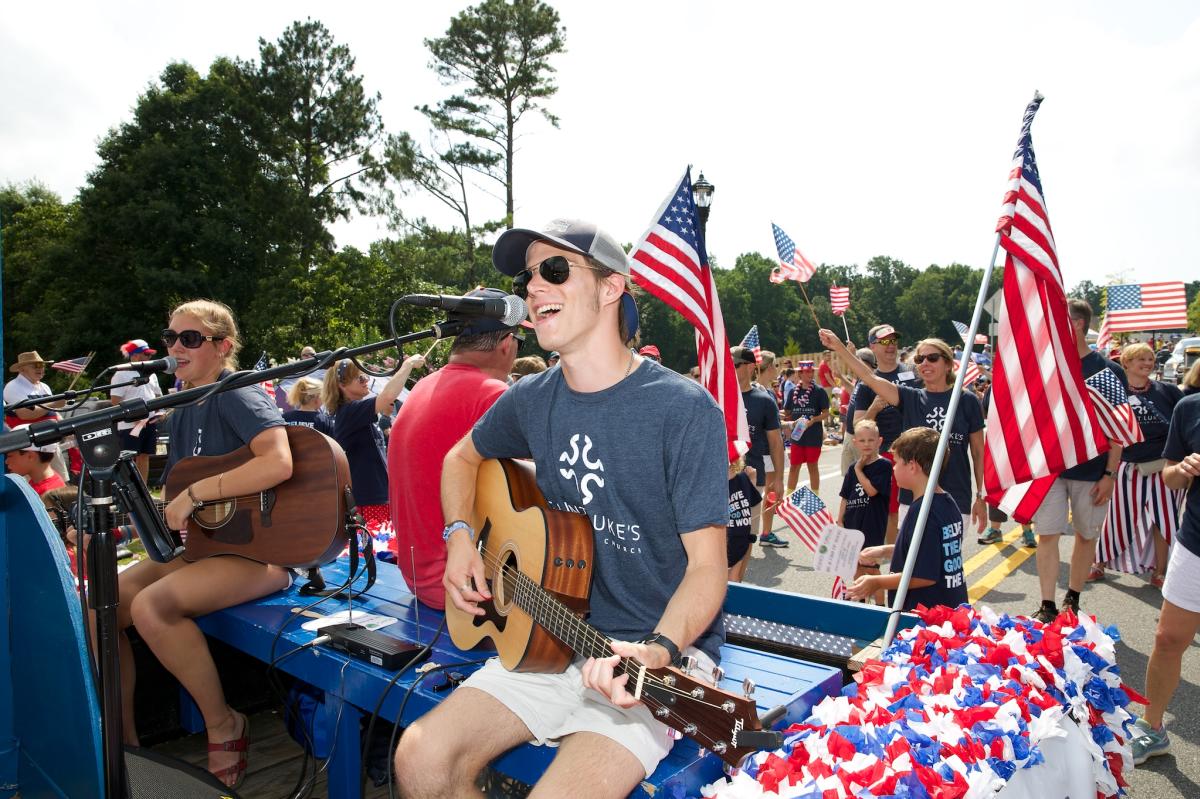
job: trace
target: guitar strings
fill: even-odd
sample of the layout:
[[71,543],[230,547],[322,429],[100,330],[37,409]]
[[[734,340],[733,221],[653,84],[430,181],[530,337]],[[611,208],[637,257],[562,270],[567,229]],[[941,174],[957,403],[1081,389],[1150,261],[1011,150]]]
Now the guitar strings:
[[[519,584],[513,587],[514,599],[526,598],[541,609],[549,612],[557,621],[564,622],[570,627],[573,640],[579,633],[590,639],[591,647],[586,654],[595,657],[611,657],[610,640],[584,622],[559,600],[549,594],[529,577],[518,569],[511,568],[485,547],[482,553],[496,572],[500,573],[507,589],[510,585],[509,576]],[[671,686],[654,674],[635,658],[622,656],[618,663],[631,675],[639,669],[646,669],[645,678],[652,686],[679,696],[683,696],[712,708],[718,708],[718,704],[695,699],[690,693]],[[565,641],[576,652],[581,648],[572,641]]]
[[[514,601],[527,600],[554,615],[557,620],[568,622],[570,629],[567,634],[574,640],[581,633],[590,639],[595,648],[589,654],[603,657],[603,652],[612,652],[607,646],[609,640],[588,626],[557,599],[545,593],[543,588],[522,572],[503,563],[493,554],[484,550],[493,567],[499,572],[507,590],[511,590]],[[652,712],[665,707],[668,714],[666,718],[654,714],[655,719],[666,725],[666,719],[674,720],[679,728],[693,723],[697,730],[688,736],[710,750],[719,741],[700,730],[699,726],[650,694],[644,692],[639,699]],[[718,705],[695,698],[688,692],[673,688],[647,671],[646,677],[648,682],[655,683],[664,691],[686,698],[690,701],[717,710]],[[630,663],[643,667],[636,659],[623,657],[620,662],[626,669],[626,673],[633,677]],[[581,648],[574,641],[564,641],[577,651]]]

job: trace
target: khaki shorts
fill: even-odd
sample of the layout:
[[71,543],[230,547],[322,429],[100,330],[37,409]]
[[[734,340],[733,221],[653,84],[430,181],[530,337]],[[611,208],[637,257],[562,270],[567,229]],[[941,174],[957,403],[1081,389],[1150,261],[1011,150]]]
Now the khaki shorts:
[[[674,744],[675,736],[671,729],[654,718],[650,710],[642,703],[626,709],[615,706],[599,693],[582,685],[581,668],[585,660],[576,658],[564,672],[556,674],[510,672],[504,669],[497,658],[493,658],[461,684],[488,693],[503,704],[524,723],[533,735],[533,744],[557,746],[562,738],[577,732],[591,732],[610,738],[631,752],[641,762],[646,776],[650,776]],[[710,675],[714,666],[710,657],[691,646],[683,654],[697,658],[695,675]]]
[[1108,512],[1109,502],[1094,506],[1090,493],[1096,482],[1060,478],[1055,480],[1038,511],[1034,514],[1033,523],[1038,534],[1060,534],[1068,531],[1068,509],[1069,505],[1071,527],[1074,533],[1088,540],[1098,539]]

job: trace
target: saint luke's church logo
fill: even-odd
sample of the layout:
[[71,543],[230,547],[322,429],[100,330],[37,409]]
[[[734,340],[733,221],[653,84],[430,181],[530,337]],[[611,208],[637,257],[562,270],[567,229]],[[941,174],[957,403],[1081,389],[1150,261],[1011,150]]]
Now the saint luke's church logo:
[[[575,482],[580,493],[583,505],[588,505],[594,498],[592,487],[603,488],[605,484],[603,477],[598,472],[604,472],[603,462],[598,458],[592,461],[591,454],[593,443],[588,435],[582,435],[583,446],[581,451],[579,443],[582,434],[574,434],[570,440],[570,450],[562,452],[558,460],[571,468],[559,468],[560,475]],[[577,463],[581,466],[579,475],[574,467]]]

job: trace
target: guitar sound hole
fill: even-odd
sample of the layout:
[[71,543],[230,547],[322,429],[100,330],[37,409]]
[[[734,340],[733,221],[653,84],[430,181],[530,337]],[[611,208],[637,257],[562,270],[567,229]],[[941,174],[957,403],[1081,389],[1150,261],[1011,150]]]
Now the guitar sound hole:
[[516,592],[516,581],[519,576],[519,565],[515,551],[507,547],[501,553],[499,559],[500,567],[493,582],[494,603],[499,611],[506,614],[510,612],[514,604],[513,596]]
[[195,513],[194,518],[197,524],[204,529],[215,530],[225,525],[232,518],[236,508],[236,502],[232,500],[207,503]]

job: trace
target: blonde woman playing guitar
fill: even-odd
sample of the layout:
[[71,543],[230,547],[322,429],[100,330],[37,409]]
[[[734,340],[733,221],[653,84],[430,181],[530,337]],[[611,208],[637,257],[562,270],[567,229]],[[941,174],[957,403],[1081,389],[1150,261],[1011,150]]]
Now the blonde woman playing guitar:
[[633,658],[651,669],[677,662],[682,649],[699,660],[703,674],[711,673],[724,637],[718,615],[726,588],[725,527],[728,519],[727,446],[722,414],[703,387],[635,354],[626,344],[636,331],[636,308],[628,291],[630,266],[617,240],[588,223],[556,219],[543,231],[509,230],[498,239],[492,255],[496,267],[514,278],[515,293],[526,296],[540,347],[561,353],[558,367],[516,382],[447,456],[443,470],[442,499],[448,545],[444,582],[448,603],[466,613],[481,614],[492,598],[483,561],[474,546],[479,532],[470,528],[477,473],[486,458],[532,458],[537,468],[537,484],[551,508],[583,514],[591,524],[595,563],[574,565],[593,569],[589,624],[611,640],[612,657],[576,658],[561,674],[507,672],[494,659],[404,733],[396,754],[397,778],[405,797],[478,795],[473,783],[480,768],[505,751],[526,741],[561,745],[531,797],[623,797],[655,769],[673,743],[666,729],[638,699],[627,675],[613,673],[621,658]]
[[[164,564],[145,559],[120,574],[118,619],[122,630],[133,624],[162,663],[191,694],[204,718],[209,742],[208,770],[228,785],[236,785],[246,772],[247,719],[228,706],[214,662],[194,617],[255,599],[289,586],[287,570],[236,556],[219,556],[188,562],[181,557]],[[167,472],[181,459],[196,455],[222,455],[249,444],[253,457],[229,471],[195,481],[175,495],[165,508],[166,523],[171,530],[184,530],[194,510],[206,501],[265,490],[286,481],[292,474],[292,458],[281,413],[260,387],[251,386],[214,395],[201,404],[177,408],[168,419],[171,436]],[[163,334],[163,344],[178,363],[176,374],[189,387],[210,385],[235,366],[241,342],[231,311],[221,303],[198,299],[176,307]],[[124,631],[120,638],[125,743],[137,745],[133,700],[135,678],[132,652]]]

